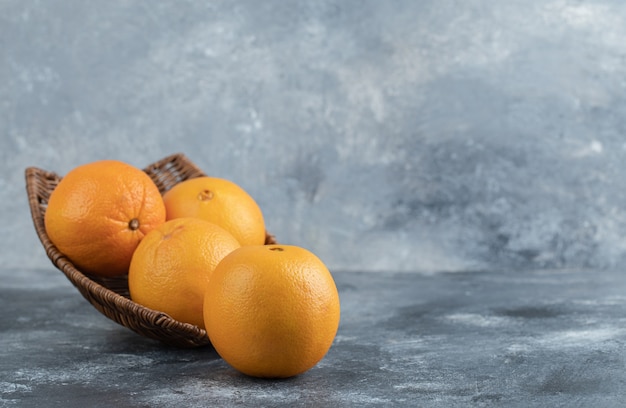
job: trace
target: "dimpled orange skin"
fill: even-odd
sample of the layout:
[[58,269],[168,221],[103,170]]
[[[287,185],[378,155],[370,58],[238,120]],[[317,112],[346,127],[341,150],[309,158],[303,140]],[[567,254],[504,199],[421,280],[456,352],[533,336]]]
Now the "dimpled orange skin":
[[320,259],[307,250],[296,246],[279,245],[241,247],[224,258],[210,278],[205,297],[204,308],[205,326],[212,344],[221,357],[234,368],[248,376],[274,378],[288,378],[302,373],[313,367],[326,355],[332,344],[338,328],[340,317],[340,307],[339,296],[332,276]]
[[138,168],[116,160],[102,160],[78,166],[66,174],[55,188],[50,196],[44,219],[46,231],[51,241],[81,271],[90,274],[104,276],[119,276],[127,273],[133,252],[142,239],[149,231],[165,222],[166,213],[160,192],[148,175]]
[[163,195],[168,220],[183,217],[197,217],[214,223],[229,231],[242,245],[262,245],[265,241],[265,225],[263,215],[258,205],[252,197],[238,185],[228,180],[214,177],[199,177],[186,180],[176,185]]
[[166,313],[176,320],[204,328],[203,311],[203,298],[208,279],[219,262],[228,254],[240,246],[237,240],[229,233],[220,227],[206,221],[194,218],[180,218],[169,221],[147,234],[137,248],[132,258],[128,278],[130,296],[133,301],[149,308]]

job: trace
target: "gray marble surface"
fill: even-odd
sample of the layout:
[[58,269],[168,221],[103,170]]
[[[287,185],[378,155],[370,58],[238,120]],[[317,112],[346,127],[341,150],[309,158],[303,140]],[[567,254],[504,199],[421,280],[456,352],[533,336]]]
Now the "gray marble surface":
[[209,173],[231,179],[248,189],[267,215],[268,228],[284,242],[307,246],[334,269],[427,271],[496,268],[614,268],[626,265],[626,177],[626,2],[619,0],[294,0],[130,1],[36,0],[0,0],[0,236],[3,266],[42,268],[48,263],[31,231],[23,190],[23,169],[32,165],[63,173],[83,162],[112,157],[141,166],[181,150]]
[[220,406],[265,407],[386,407],[391,406],[468,407],[623,407],[626,396],[626,283],[623,270],[472,271],[434,274],[334,272],[342,303],[342,318],[336,341],[325,358],[313,369],[295,378],[280,381],[249,378],[234,371],[210,348],[183,350],[162,346],[110,321],[93,309],[58,271],[51,267],[43,269],[0,269],[0,407],[195,407]]

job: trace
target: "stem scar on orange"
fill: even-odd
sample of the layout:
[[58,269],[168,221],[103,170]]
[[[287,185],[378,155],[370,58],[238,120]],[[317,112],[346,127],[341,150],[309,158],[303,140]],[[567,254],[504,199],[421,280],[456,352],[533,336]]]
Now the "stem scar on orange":
[[223,228],[232,234],[242,246],[247,245],[264,245],[266,235],[264,219],[261,209],[253,198],[242,188],[231,181],[220,178],[205,176],[186,180],[179,183],[166,192],[163,196],[168,221],[169,220],[182,217],[195,217],[211,222]]
[[46,231],[51,241],[79,270],[89,274],[112,277],[126,274],[134,251],[141,240],[149,231],[165,222],[166,212],[160,192],[148,175],[138,168],[118,160],[101,160],[76,167],[66,174],[52,192],[46,210],[44,219]]
[[340,318],[340,302],[335,283],[329,271],[319,258],[307,250],[296,246],[282,245],[267,245],[263,246],[247,246],[234,250],[221,261],[209,279],[204,300],[204,317],[206,329],[212,344],[220,356],[234,368],[245,374],[257,377],[284,378],[301,374],[316,365],[328,352],[336,335]]

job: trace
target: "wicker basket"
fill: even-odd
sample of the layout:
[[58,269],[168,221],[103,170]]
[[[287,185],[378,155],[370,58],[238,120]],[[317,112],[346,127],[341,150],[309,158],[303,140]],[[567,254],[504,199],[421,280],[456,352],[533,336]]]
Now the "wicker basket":
[[[86,274],[77,269],[68,258],[59,251],[50,240],[45,230],[44,217],[49,197],[61,178],[58,174],[34,167],[30,167],[25,170],[26,185],[31,213],[36,232],[53,264],[70,280],[88,302],[108,318],[146,337],[158,340],[166,344],[178,347],[197,347],[211,344],[206,331],[194,325],[178,321],[164,313],[144,307],[132,301],[129,295],[127,276],[104,278]],[[163,193],[181,181],[205,175],[206,174],[182,154],[175,154],[164,158],[148,166],[144,170]],[[266,244],[275,243],[274,237],[266,232]]]

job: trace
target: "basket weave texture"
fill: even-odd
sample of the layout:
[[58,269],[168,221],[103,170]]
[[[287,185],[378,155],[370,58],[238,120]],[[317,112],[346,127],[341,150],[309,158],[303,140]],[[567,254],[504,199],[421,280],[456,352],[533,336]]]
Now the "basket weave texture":
[[[132,301],[129,294],[127,275],[113,278],[104,278],[86,274],[77,269],[67,257],[56,248],[49,238],[45,229],[44,218],[49,197],[61,179],[58,174],[35,167],[29,167],[25,170],[26,186],[31,214],[36,232],[50,260],[72,283],[89,303],[105,316],[143,336],[160,341],[171,346],[187,348],[211,345],[206,331],[194,325],[177,321],[165,313],[147,308]],[[143,169],[155,183],[162,194],[175,185],[185,180],[207,175],[181,152],[164,158]],[[274,237],[266,232],[266,244],[276,243]]]

